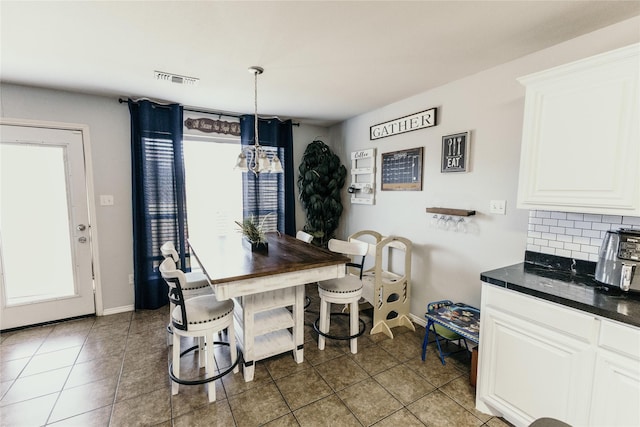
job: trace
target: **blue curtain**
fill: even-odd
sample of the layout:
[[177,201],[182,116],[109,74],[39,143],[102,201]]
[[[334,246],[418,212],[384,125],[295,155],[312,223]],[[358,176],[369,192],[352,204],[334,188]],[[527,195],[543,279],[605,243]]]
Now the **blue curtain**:
[[[262,173],[257,176],[250,172],[243,173],[243,214],[244,218],[252,216],[260,220],[271,212],[265,223],[269,229],[276,229],[283,233],[294,236],[296,232],[295,223],[293,149],[292,124],[291,120],[282,121],[274,119],[258,119],[258,125],[259,143],[278,156],[285,173]],[[240,117],[241,131],[241,143],[243,147],[254,144],[254,115],[245,115]]]
[[187,227],[182,142],[182,129],[183,107],[177,104],[161,105],[145,100],[136,102],[128,100],[131,117],[131,147],[132,169],[134,265],[135,309],[156,309],[168,303],[168,288],[157,269],[162,259],[159,247],[166,241],[173,241],[181,257],[181,266],[185,266]]

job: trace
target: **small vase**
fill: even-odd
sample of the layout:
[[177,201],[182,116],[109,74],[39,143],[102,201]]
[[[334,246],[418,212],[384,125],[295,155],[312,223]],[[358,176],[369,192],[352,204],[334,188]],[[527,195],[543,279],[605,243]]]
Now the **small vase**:
[[251,242],[247,240],[247,241],[250,245],[252,253],[253,252],[264,253],[268,253],[268,242]]

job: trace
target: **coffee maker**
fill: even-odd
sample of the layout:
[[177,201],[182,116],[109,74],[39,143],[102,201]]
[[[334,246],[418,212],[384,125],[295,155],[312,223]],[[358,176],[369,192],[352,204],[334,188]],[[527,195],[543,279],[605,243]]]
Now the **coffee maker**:
[[598,260],[596,265],[595,278],[597,281],[608,287],[618,288],[623,291],[640,292],[640,230],[622,228],[615,231],[607,231],[599,252]]

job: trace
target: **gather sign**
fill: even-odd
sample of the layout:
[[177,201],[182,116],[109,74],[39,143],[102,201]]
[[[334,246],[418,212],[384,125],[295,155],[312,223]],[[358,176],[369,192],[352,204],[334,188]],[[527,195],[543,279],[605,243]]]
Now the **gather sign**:
[[431,127],[437,125],[437,109],[436,107],[417,113],[393,120],[379,124],[370,127],[370,140],[378,139],[406,132]]

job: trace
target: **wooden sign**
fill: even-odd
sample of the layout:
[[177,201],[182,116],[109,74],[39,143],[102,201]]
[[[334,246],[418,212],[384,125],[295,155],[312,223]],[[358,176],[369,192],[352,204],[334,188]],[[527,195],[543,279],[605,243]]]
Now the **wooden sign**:
[[185,127],[207,133],[213,133],[226,134],[236,136],[240,136],[240,126],[239,122],[231,122],[220,120],[216,120],[208,118],[203,118],[193,119],[189,118],[184,121]]
[[382,190],[411,191],[422,191],[422,173],[423,147],[387,153],[382,153],[382,170],[381,174],[382,178]]
[[451,135],[443,136],[442,141],[441,172],[466,172],[469,158],[468,153],[470,131],[460,133]]
[[407,116],[376,125],[370,127],[370,140],[378,139],[402,133],[430,127],[437,125],[436,116],[437,112],[437,108],[434,108]]

